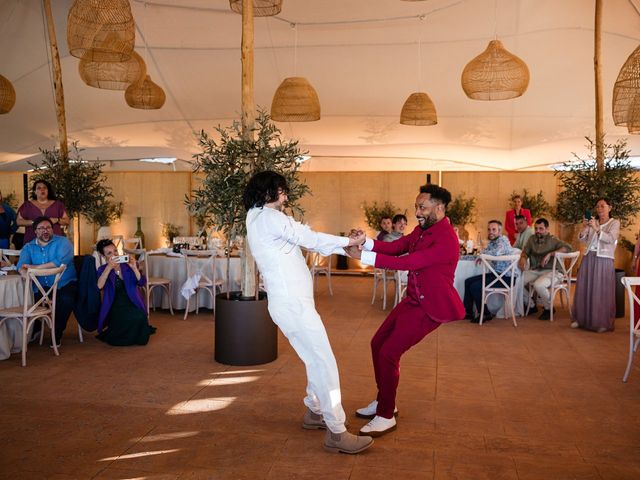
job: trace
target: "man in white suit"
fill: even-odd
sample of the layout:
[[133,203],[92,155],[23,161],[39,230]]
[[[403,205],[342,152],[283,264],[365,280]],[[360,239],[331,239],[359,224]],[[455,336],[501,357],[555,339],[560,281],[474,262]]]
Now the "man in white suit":
[[315,308],[312,279],[300,247],[328,256],[333,253],[345,254],[343,247],[361,244],[364,240],[364,234],[351,238],[337,236],[316,232],[283,213],[288,191],[286,180],[281,174],[266,170],[253,176],[245,189],[243,200],[247,213],[247,240],[263,278],[268,297],[268,309],[271,317],[281,330],[305,365],[308,381],[304,403],[307,408],[303,421],[303,427],[309,429],[327,428],[323,447],[329,451],[356,454],[368,448],[374,443],[370,436],[356,436],[347,431],[345,425],[345,415],[342,405],[337,365],[322,321]]

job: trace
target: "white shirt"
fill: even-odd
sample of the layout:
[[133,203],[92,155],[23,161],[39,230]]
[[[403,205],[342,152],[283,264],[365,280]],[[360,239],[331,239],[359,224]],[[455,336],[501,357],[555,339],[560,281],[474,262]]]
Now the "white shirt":
[[342,247],[348,246],[349,238],[317,232],[275,209],[267,207],[249,209],[246,221],[248,243],[264,280],[265,288],[270,298],[279,297],[313,297],[312,279],[300,247],[328,256],[334,253],[344,254]]

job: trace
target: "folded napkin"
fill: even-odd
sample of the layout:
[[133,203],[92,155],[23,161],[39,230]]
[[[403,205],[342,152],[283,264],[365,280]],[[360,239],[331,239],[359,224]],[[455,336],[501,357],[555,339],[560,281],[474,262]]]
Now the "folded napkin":
[[164,254],[167,256],[174,257],[178,257],[182,258],[184,256],[180,253],[176,253],[172,251],[169,251]]
[[0,270],[0,276],[8,275],[7,274],[7,272],[3,270]]
[[6,272],[13,271],[17,271],[17,270],[16,266],[12,264],[13,265],[6,266],[1,268],[0,270],[6,273]]
[[181,287],[181,294],[184,298],[188,300],[195,292],[196,287],[198,286],[201,278],[201,273],[196,273],[187,279]]

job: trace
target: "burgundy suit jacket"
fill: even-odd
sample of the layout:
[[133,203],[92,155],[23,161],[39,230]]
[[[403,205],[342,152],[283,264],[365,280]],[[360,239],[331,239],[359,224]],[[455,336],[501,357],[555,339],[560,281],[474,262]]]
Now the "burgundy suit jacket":
[[402,301],[420,305],[425,313],[436,322],[443,323],[462,319],[466,314],[459,295],[454,286],[455,272],[459,258],[459,244],[457,236],[446,217],[424,231],[418,225],[410,234],[392,242],[374,241],[373,251],[377,253],[374,267],[399,270],[408,270],[407,297]]

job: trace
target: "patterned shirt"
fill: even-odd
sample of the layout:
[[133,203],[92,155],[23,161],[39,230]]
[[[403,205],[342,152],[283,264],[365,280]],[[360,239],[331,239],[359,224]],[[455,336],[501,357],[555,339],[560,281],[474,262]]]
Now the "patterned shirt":
[[[512,248],[508,238],[505,236],[500,236],[492,240],[490,240],[486,248],[482,250],[482,253],[487,255],[498,256],[508,255],[512,253]],[[501,261],[497,262],[494,262],[494,268],[497,273],[502,273],[509,266],[510,262],[506,261]]]

